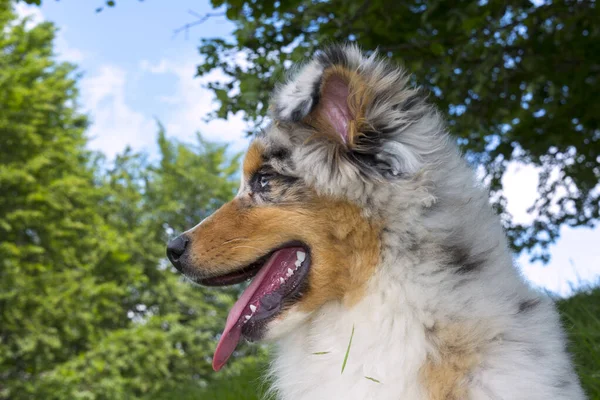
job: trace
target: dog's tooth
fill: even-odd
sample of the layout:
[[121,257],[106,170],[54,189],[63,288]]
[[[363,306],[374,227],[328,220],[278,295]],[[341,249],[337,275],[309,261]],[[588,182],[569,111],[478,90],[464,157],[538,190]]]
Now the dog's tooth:
[[285,280],[284,279],[280,277],[279,280],[281,284],[285,283]]
[[295,262],[295,267],[298,268],[301,266],[302,262],[303,261],[297,260]]
[[288,268],[287,271],[287,275],[285,276],[290,277],[294,274],[294,271],[290,268]]
[[306,254],[306,253],[302,251],[298,251],[296,252],[297,258],[300,262],[303,262],[305,260]]
[[251,317],[251,315],[245,315],[245,321],[248,321]]
[[252,311],[253,314],[255,312],[257,308],[256,306],[251,304],[250,306],[250,310]]

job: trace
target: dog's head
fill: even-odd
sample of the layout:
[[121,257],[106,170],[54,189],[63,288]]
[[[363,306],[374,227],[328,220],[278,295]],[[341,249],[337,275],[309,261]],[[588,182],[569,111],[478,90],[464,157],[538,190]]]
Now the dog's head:
[[366,57],[355,47],[332,47],[317,55],[274,93],[270,110],[273,123],[253,140],[245,157],[241,185],[237,196],[211,216],[170,243],[167,255],[177,268],[197,283],[210,286],[232,285],[252,279],[251,283],[231,310],[213,362],[215,369],[220,368],[233,351],[242,335],[251,340],[280,336],[295,328],[327,302],[338,301],[350,306],[360,298],[379,263],[381,247],[381,233],[389,216],[383,211],[391,201],[408,212],[430,201],[423,172],[446,141],[436,112],[425,104],[420,92],[407,86],[407,76],[398,68],[374,56]]

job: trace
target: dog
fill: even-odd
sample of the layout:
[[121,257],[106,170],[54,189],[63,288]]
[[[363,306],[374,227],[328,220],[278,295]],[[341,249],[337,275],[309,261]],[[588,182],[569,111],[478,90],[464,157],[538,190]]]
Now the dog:
[[213,369],[220,370],[241,340],[274,342],[274,358],[270,368],[273,390],[281,400],[378,399],[443,400],[585,399],[565,346],[566,340],[553,301],[528,287],[515,267],[500,221],[489,204],[487,191],[481,186],[448,133],[440,112],[428,104],[422,90],[411,86],[409,76],[399,67],[373,53],[367,56],[353,45],[327,47],[295,71],[286,83],[274,89],[269,110],[271,124],[253,139],[244,158],[240,188],[236,196],[209,217],[168,244],[167,256],[177,269],[199,285],[226,286],[253,279],[231,310],[213,358]]

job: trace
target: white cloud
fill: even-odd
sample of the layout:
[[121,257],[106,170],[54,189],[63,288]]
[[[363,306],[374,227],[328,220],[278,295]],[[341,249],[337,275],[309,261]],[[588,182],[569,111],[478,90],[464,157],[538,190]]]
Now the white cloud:
[[55,40],[55,46],[54,44],[55,51],[59,60],[67,61],[73,63],[81,63],[86,58],[87,54],[81,50],[73,47],[69,45],[65,37],[68,27],[64,26],[63,25],[57,33]]
[[540,263],[530,263],[525,255],[521,256],[518,261],[526,278],[534,285],[567,297],[579,288],[600,283],[600,252],[597,247],[600,242],[600,229],[574,228],[562,228],[561,233],[561,239],[551,248],[552,258],[548,266]]
[[84,109],[90,113],[92,120],[92,125],[88,132],[90,139],[90,147],[102,151],[111,158],[126,147],[130,146],[137,150],[146,149],[154,140],[156,129],[156,124],[154,120],[140,112],[133,109],[126,103],[126,84],[128,75],[126,71],[116,66],[106,65],[99,68],[97,73],[89,77],[84,78],[81,82],[81,89]]
[[238,151],[243,150],[247,145],[249,141],[245,136],[244,132],[246,124],[240,114],[230,116],[227,120],[217,119],[206,122],[205,118],[216,108],[213,93],[202,86],[210,81],[224,80],[225,76],[219,72],[214,72],[202,78],[195,78],[197,60],[191,60],[187,62],[177,62],[164,59],[155,64],[143,60],[140,65],[142,71],[152,74],[163,74],[174,75],[177,79],[173,94],[159,97],[166,105],[177,106],[177,111],[160,117],[164,124],[168,134],[183,140],[190,140],[196,131],[200,131],[205,138],[215,141],[230,143],[233,150]]
[[539,179],[539,169],[531,165],[515,162],[511,162],[508,166],[502,180],[503,193],[507,199],[507,210],[512,216],[515,223],[530,224],[535,218],[535,214],[527,212],[527,209],[533,205],[538,196],[537,187]]
[[39,7],[21,2],[19,2],[14,5],[14,9],[19,19],[30,18],[25,28],[29,29],[38,24],[45,21],[45,19]]
[[[550,247],[551,259],[548,265],[544,265],[538,262],[534,263],[529,262],[527,253],[520,256],[517,261],[524,275],[533,285],[564,296],[571,294],[574,289],[600,281],[600,252],[597,246],[600,241],[600,228],[591,229],[587,228],[572,228],[564,227],[561,231],[561,235],[557,243]],[[537,186],[539,181],[540,169],[531,165],[515,162],[511,162],[508,166],[502,181],[504,194],[507,200],[507,210],[512,216],[515,223],[530,224],[536,220],[536,212],[530,213],[526,210],[533,205],[538,196]],[[551,179],[556,180],[559,176],[558,169],[552,171]],[[562,189],[557,191],[557,198],[567,193]],[[558,210],[555,199],[551,210]]]
[[[155,146],[156,122],[153,116],[135,108],[127,102],[127,84],[134,79],[140,79],[139,72],[134,73],[114,65],[104,65],[97,69],[97,72],[81,81],[82,100],[84,108],[91,115],[92,125],[88,132],[91,148],[99,150],[112,157],[123,150],[127,145],[137,150],[149,150]],[[232,151],[242,151],[250,141],[244,135],[245,123],[239,114],[224,120],[212,120],[206,123],[205,118],[215,107],[212,92],[202,87],[207,80],[224,79],[221,74],[215,73],[203,79],[194,78],[196,67],[195,61],[180,63],[168,60],[163,60],[154,64],[146,61],[140,62],[141,72],[154,75],[166,74],[176,77],[175,84],[171,93],[158,95],[157,99],[165,104],[165,111],[156,116],[164,125],[168,135],[184,141],[194,141],[196,132],[200,131],[204,137],[210,140],[230,144]]]

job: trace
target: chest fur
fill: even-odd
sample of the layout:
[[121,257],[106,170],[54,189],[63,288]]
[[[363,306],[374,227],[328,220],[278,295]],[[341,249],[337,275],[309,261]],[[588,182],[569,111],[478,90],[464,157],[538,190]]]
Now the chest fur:
[[421,323],[408,312],[402,312],[400,302],[386,303],[376,296],[369,296],[349,310],[338,304],[329,305],[300,329],[278,342],[276,357],[272,366],[274,385],[282,400],[335,399],[373,399],[382,400],[404,398],[418,400],[427,398],[423,390],[422,368],[427,362],[428,339]]

